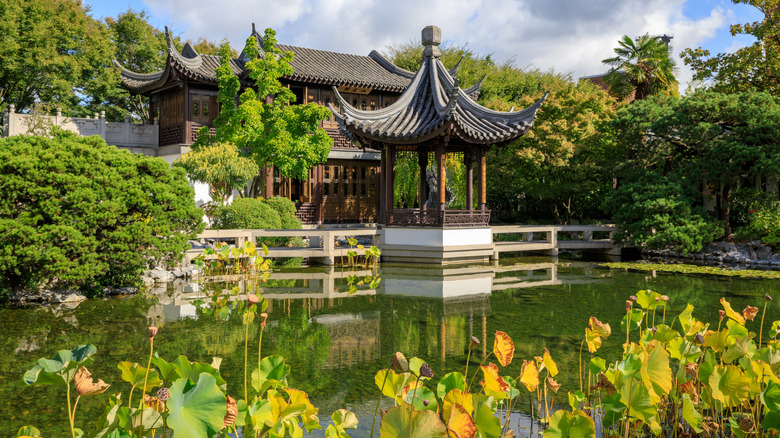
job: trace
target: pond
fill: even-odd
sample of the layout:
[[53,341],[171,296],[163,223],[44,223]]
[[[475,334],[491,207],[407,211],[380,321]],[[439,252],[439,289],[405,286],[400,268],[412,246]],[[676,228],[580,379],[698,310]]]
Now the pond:
[[[270,300],[269,323],[264,335],[263,355],[281,354],[292,367],[289,385],[306,391],[319,411],[323,429],[333,411],[344,407],[356,413],[361,423],[354,436],[368,436],[378,391],[373,378],[379,369],[388,367],[395,351],[427,360],[437,377],[465,368],[469,336],[489,339],[472,354],[470,374],[490,347],[496,329],[507,332],[516,345],[515,360],[504,374],[519,375],[522,360],[540,356],[547,347],[561,372],[557,380],[563,385],[555,402],[565,402],[565,392],[578,390],[578,354],[590,315],[619,328],[627,297],[645,288],[670,296],[667,323],[690,303],[695,306],[694,316],[717,325],[720,297],[726,297],[738,312],[747,305],[762,306],[764,293],[780,298],[780,280],[750,279],[639,272],[602,268],[590,262],[551,263],[547,258],[503,259],[500,265],[428,269],[420,266],[381,266],[381,282],[377,290],[362,289],[351,295],[346,294],[346,274],[337,268],[276,269],[264,294]],[[27,387],[20,377],[40,356],[51,357],[58,350],[92,342],[99,350],[89,371],[112,385],[106,394],[84,398],[79,405],[78,425],[90,435],[110,393],[128,393],[129,385],[120,382],[117,364],[121,361],[145,363],[148,353],[147,325],[160,326],[154,349],[169,362],[182,353],[192,360],[211,363],[212,357],[222,357],[221,371],[228,383],[228,393],[242,393],[244,327],[238,314],[219,322],[192,304],[203,293],[201,284],[185,284],[173,291],[160,288],[147,296],[89,300],[73,308],[0,308],[0,329],[4,334],[0,346],[0,436],[13,436],[21,425],[31,424],[43,429],[45,436],[68,436],[64,389],[53,387]],[[511,424],[519,436],[528,436],[529,399],[521,401]],[[598,354],[611,361],[620,356],[621,336],[612,335]],[[780,317],[780,302],[771,302],[767,310],[765,328]],[[758,321],[747,324],[750,329],[758,332]],[[255,344],[249,351],[256,351],[257,335],[251,331]],[[656,323],[664,317],[658,312]]]

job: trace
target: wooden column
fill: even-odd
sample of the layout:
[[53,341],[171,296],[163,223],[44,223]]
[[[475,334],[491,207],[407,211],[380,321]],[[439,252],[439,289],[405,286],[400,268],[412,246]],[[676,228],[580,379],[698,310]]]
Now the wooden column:
[[484,147],[480,147],[478,151],[479,180],[478,197],[479,195],[478,204],[479,202],[478,209],[482,211],[486,210],[486,156]]
[[443,211],[445,209],[446,197],[446,172],[445,168],[446,152],[446,142],[436,144],[437,181],[437,186],[438,196],[437,205],[438,209]]
[[324,210],[323,206],[324,200],[324,194],[323,190],[324,178],[323,179],[324,171],[323,164],[316,165],[315,186],[315,196],[317,208],[317,214],[318,222],[322,222],[324,217]]
[[427,190],[427,174],[426,176],[428,161],[428,152],[421,145],[418,151],[418,161],[420,174],[419,185],[419,208],[422,210],[426,210],[427,198],[428,195]]
[[183,124],[184,128],[184,144],[192,144],[194,139],[193,139],[190,127],[191,119],[191,109],[189,88],[188,83],[185,82],[183,92],[184,94],[183,99],[183,103],[184,107],[182,113],[184,120]]
[[378,195],[379,201],[379,209],[377,223],[385,223],[386,219],[386,213],[387,209],[386,205],[385,184],[387,148],[382,146],[380,154],[380,166],[378,174],[379,180],[379,185],[378,183],[379,191]]
[[473,155],[473,151],[465,151],[464,154],[464,158],[466,170],[466,210],[473,210]]
[[387,211],[390,212],[394,209],[394,195],[393,191],[394,181],[394,172],[395,150],[395,146],[391,145],[387,145],[385,148],[387,152],[385,175],[385,194],[386,198],[385,203]]
[[269,198],[273,197],[273,166],[268,165],[265,169],[265,178],[264,197]]

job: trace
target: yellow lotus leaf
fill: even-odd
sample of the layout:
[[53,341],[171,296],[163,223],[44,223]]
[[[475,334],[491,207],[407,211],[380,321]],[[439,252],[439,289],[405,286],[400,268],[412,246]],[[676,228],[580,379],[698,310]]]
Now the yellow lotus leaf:
[[481,366],[485,378],[481,383],[485,389],[486,394],[494,397],[498,399],[508,398],[506,393],[510,388],[509,384],[499,375],[498,368],[495,364],[491,363],[487,366]]
[[726,315],[726,316],[743,325],[745,324],[745,318],[740,314],[733,310],[729,302],[725,298],[721,298],[719,302],[723,305]]
[[452,404],[449,418],[447,421],[447,427],[454,438],[474,438],[477,432],[477,428],[470,414],[464,407],[459,404]]
[[555,377],[558,373],[557,365],[556,364],[551,357],[549,352],[545,347],[543,357],[543,362],[545,366],[548,370],[551,376]]
[[596,331],[592,330],[589,328],[585,328],[586,334],[585,342],[587,343],[589,353],[594,353],[601,347],[602,341],[600,334]]
[[780,383],[780,379],[778,378],[772,370],[771,366],[765,362],[758,360],[752,360],[751,363],[751,378],[761,384],[769,382],[767,381],[772,381],[776,383]]
[[611,328],[609,324],[600,322],[597,318],[591,317],[588,324],[591,329],[599,333],[602,337],[606,338],[611,335]]
[[504,332],[500,331],[496,331],[494,341],[493,352],[501,365],[505,367],[509,365],[512,361],[515,348],[511,337]]
[[442,401],[443,403],[442,408],[445,422],[447,422],[451,413],[451,407],[455,404],[457,404],[464,408],[466,412],[470,413],[473,412],[473,397],[471,393],[455,388],[448,392]]
[[539,374],[536,365],[533,361],[524,361],[521,373],[520,382],[523,383],[529,392],[534,392],[539,384]]
[[747,320],[753,321],[758,312],[759,309],[757,307],[751,306],[748,305],[743,311],[743,317]]
[[706,331],[703,336],[703,346],[711,348],[715,352],[721,352],[725,350],[728,346],[728,330],[725,329],[718,332],[710,330]]
[[663,347],[660,341],[656,340],[652,340],[647,346],[647,350],[642,356],[643,360],[640,369],[640,373],[642,380],[648,391],[649,400],[653,403],[658,403],[662,397],[668,395],[672,388],[672,371],[669,365],[670,355]]
[[305,411],[301,416],[305,425],[310,425],[319,424],[318,413],[319,409],[313,406],[313,405],[310,401],[307,393],[301,390],[290,388],[285,388],[285,390],[288,394],[290,398],[290,405],[305,405]]
[[405,400],[408,394],[411,393],[417,389],[424,386],[422,382],[418,380],[415,380],[404,386],[401,396],[402,400]]
[[86,369],[88,368],[82,366],[77,372],[74,378],[76,388],[80,396],[96,395],[105,392],[110,385],[105,383],[101,378],[95,383],[91,377],[93,375]]
[[552,393],[557,393],[558,390],[561,386],[561,384],[557,382],[551,377],[547,376],[547,384],[548,388],[554,392]]

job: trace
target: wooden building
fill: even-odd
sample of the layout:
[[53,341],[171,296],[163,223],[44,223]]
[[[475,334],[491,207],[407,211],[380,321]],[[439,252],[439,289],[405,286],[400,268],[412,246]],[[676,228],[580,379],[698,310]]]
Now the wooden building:
[[[340,133],[335,118],[323,122],[323,127],[335,141],[327,162],[310,169],[308,180],[281,178],[276,170],[265,173],[265,196],[285,196],[295,201],[299,207],[299,217],[306,223],[329,222],[378,222],[380,152],[351,141]],[[187,42],[181,51],[177,50],[166,29],[168,56],[162,70],[151,74],[141,74],[122,68],[121,78],[123,86],[133,93],[151,97],[151,112],[159,124],[159,156],[170,159],[188,151],[200,127],[212,124],[219,110],[217,103],[218,88],[216,69],[220,64],[220,57],[200,54]],[[333,88],[337,89],[343,99],[356,108],[369,111],[387,107],[398,99],[409,84],[414,73],[399,68],[375,51],[363,56],[297,47],[279,44],[280,50],[294,52],[293,74],[281,80],[293,91],[299,103],[315,102],[324,105],[336,102]],[[249,58],[243,55],[230,61],[234,73],[240,77],[244,86],[250,86],[245,65]],[[252,35],[258,39],[258,46],[262,47],[261,35],[252,26]]]

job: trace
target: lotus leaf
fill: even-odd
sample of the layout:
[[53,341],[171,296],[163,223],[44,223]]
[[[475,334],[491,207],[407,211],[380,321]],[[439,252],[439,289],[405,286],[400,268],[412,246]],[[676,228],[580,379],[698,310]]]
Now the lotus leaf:
[[739,405],[743,400],[747,398],[750,386],[750,380],[737,366],[731,365],[722,366],[716,365],[708,380],[709,385],[712,392],[712,397],[721,402],[727,407],[733,407]]
[[671,391],[672,385],[672,371],[669,365],[670,356],[659,341],[653,340],[648,346],[648,350],[644,356],[644,360],[640,369],[642,380],[648,391],[650,398],[653,403],[658,403],[661,397],[667,395]]
[[780,412],[774,411],[770,411],[765,413],[765,415],[760,425],[761,429],[769,430],[780,431]]
[[308,433],[315,429],[322,429],[317,415],[318,409],[313,406],[305,392],[297,389],[287,388],[285,390],[290,398],[289,404],[294,405],[303,404],[306,409],[301,415],[304,427]]
[[524,361],[519,381],[524,384],[529,392],[534,392],[539,384],[539,374],[536,365],[533,361]]
[[161,414],[152,408],[145,408],[141,411],[136,409],[132,411],[130,427],[134,430],[142,429],[144,432],[163,427],[163,422]]
[[729,345],[729,334],[727,329],[716,332],[711,330],[707,330],[704,334],[704,339],[703,346],[710,348],[715,352],[720,352],[724,351]]
[[431,410],[435,412],[438,410],[438,403],[435,394],[429,389],[421,384],[415,391],[411,389],[404,395],[405,402],[413,405],[416,410]]
[[16,437],[20,438],[29,437],[41,437],[41,435],[40,431],[36,428],[32,426],[22,426],[18,431]]
[[641,290],[636,293],[637,301],[635,302],[644,309],[648,310],[652,310],[662,306],[666,303],[661,299],[662,295],[656,292],[649,290]]
[[90,357],[96,353],[96,347],[91,344],[77,346],[74,350],[59,350],[52,359],[38,359],[36,365],[25,373],[22,380],[28,385],[36,384],[47,385],[68,385],[73,379],[78,369],[87,364],[93,359]]
[[259,394],[263,394],[268,389],[279,385],[283,386],[287,386],[287,382],[286,377],[291,373],[291,367],[285,363],[285,359],[281,356],[277,355],[271,355],[262,359],[260,365],[260,378],[262,385],[258,387],[258,373],[256,368],[252,373],[251,382],[252,386]]
[[585,401],[586,397],[583,392],[579,390],[573,393],[571,392],[568,393],[568,402],[573,411],[574,410],[579,409],[580,405]]
[[585,328],[585,334],[586,332],[585,340],[589,353],[595,353],[601,347],[602,341],[600,334],[596,331],[592,330],[589,328]]
[[617,393],[610,395],[606,395],[602,397],[603,421],[602,427],[607,428],[619,421],[623,418],[626,405],[620,401],[621,395]]
[[479,394],[474,398],[474,410],[473,419],[481,437],[488,438],[500,438],[501,432],[501,424],[499,418],[494,415],[497,409],[497,401],[492,397]]
[[328,438],[350,438],[350,437],[345,430],[358,428],[358,420],[355,414],[344,409],[339,409],[333,413],[331,417],[334,423],[334,424],[328,426],[325,432],[325,436]]
[[491,363],[487,366],[482,366],[480,367],[483,372],[484,378],[482,384],[486,394],[500,400],[508,397],[507,391],[510,389],[509,384],[499,375],[498,368],[495,364]]
[[389,410],[382,419],[380,430],[381,437],[386,438],[406,438],[410,436],[417,438],[447,438],[447,428],[440,420],[437,414],[433,411],[427,410],[421,411],[413,410],[410,405],[403,403],[403,404]]
[[[188,378],[195,383],[202,373],[206,373],[212,375],[219,386],[224,387],[226,383],[224,379],[220,376],[219,370],[210,365],[197,362],[190,362],[185,355],[179,355],[173,362],[169,363],[159,357],[155,357],[151,360],[160,371],[162,380],[168,382],[184,378]],[[224,309],[230,310],[225,307]]]
[[757,349],[754,341],[746,336],[742,337],[736,338],[734,344],[731,345],[722,356],[723,361],[726,363],[731,363],[735,360],[743,357],[752,358]]
[[[140,387],[144,386],[144,380],[147,370],[147,368],[141,366],[140,364],[124,361],[119,363],[117,367],[121,372],[121,379],[126,382],[130,383],[134,387]],[[145,393],[155,387],[161,386],[163,382],[160,380],[158,372],[154,369],[150,369],[146,383],[146,386],[141,390]]]
[[751,334],[747,327],[744,326],[733,320],[729,319],[726,323],[729,335],[734,338],[745,337],[750,337]]
[[720,302],[724,308],[725,312],[725,315],[742,325],[746,324],[743,315],[733,310],[729,302],[724,298],[720,298]]
[[652,335],[652,339],[657,340],[665,344],[675,339],[680,339],[680,333],[665,324],[657,325],[655,331],[651,331]]
[[200,437],[207,438],[213,437],[223,427],[223,420],[226,414],[226,397],[217,385],[216,377],[203,371],[198,377],[196,383],[185,377],[174,382],[170,389],[170,398],[167,402],[169,413],[167,420],[168,425],[174,432],[173,438],[196,438]]
[[764,405],[769,409],[776,412],[780,412],[780,384],[773,381],[770,381],[769,383],[761,394],[761,400]]
[[628,323],[629,331],[641,327],[641,323],[643,319],[644,315],[644,311],[637,309],[630,309],[623,317],[621,321],[621,330],[624,334]]
[[672,339],[666,344],[671,357],[678,360],[682,360],[684,359],[689,362],[694,362],[701,356],[701,349],[695,344],[687,340],[683,337],[677,337]]
[[[558,373],[557,364],[553,360],[547,348],[544,348],[543,361],[545,368],[547,368],[551,376],[555,377]],[[594,319],[596,318],[591,318]]]
[[415,376],[419,376],[422,378],[426,378],[422,376],[420,376],[420,370],[422,366],[422,365],[426,363],[423,359],[416,357],[414,357],[409,360],[409,369]]
[[595,425],[593,421],[585,412],[578,410],[571,412],[565,411],[562,409],[555,412],[550,418],[550,423],[549,428],[544,431],[543,438],[591,438],[595,436]]
[[410,383],[416,379],[411,373],[401,373],[397,374],[391,369],[387,369],[385,370],[380,370],[375,376],[375,382],[378,388],[381,388],[383,395],[396,399],[399,404],[402,400],[402,393],[405,387]]
[[643,385],[634,382],[625,385],[621,391],[621,402],[629,407],[629,416],[642,421],[646,424],[657,434],[660,429],[660,425],[657,420],[658,408],[652,402],[647,388]]
[[695,407],[695,403],[691,400],[689,394],[683,394],[683,400],[682,415],[684,420],[689,423],[694,430],[698,433],[700,433],[703,431],[702,427],[702,415],[697,411]]
[[469,412],[464,407],[459,404],[451,404],[451,411],[447,421],[447,427],[454,438],[474,438],[477,432],[477,428]]
[[609,324],[600,322],[596,317],[590,317],[588,324],[591,329],[599,333],[599,335],[605,338],[609,337],[611,334],[611,328]]
[[457,388],[462,390],[466,390],[466,384],[464,376],[458,372],[452,372],[447,374],[442,377],[437,385],[437,397],[442,398],[447,394],[453,389]]
[[754,355],[754,359],[761,360],[769,364],[774,367],[776,364],[780,363],[780,349],[777,349],[765,347],[758,350]]
[[592,357],[589,363],[589,369],[592,374],[596,375],[601,372],[606,371],[606,360],[602,358],[598,357]]
[[512,361],[515,349],[512,339],[504,332],[500,331],[496,331],[493,346],[493,352],[500,364],[505,367],[509,365]]
[[442,407],[444,420],[448,421],[452,405],[457,404],[464,408],[469,413],[473,412],[473,396],[468,392],[456,388],[448,392],[442,401]]

